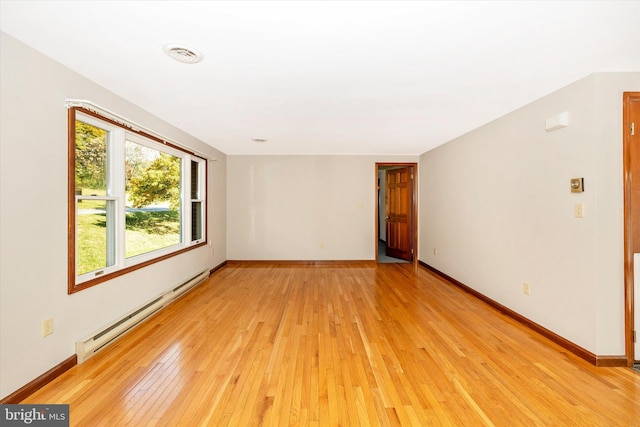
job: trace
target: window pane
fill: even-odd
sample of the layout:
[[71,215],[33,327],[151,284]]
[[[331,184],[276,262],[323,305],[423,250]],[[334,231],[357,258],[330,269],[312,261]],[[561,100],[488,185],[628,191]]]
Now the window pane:
[[181,184],[181,158],[133,142],[127,141],[125,147],[126,220],[125,229],[125,254],[127,258],[167,247],[181,242],[181,210],[180,206]]
[[76,128],[75,157],[75,176],[76,194],[93,195],[105,196],[107,185],[107,151],[108,131],[77,120],[75,124]]
[[115,259],[114,235],[115,231],[114,223],[115,215],[115,202],[102,200],[86,200],[79,200],[77,212],[77,227],[76,240],[77,244],[76,267],[76,274],[80,275],[114,265]]
[[192,218],[191,227],[191,241],[198,240],[202,238],[202,206],[203,206],[202,202],[192,202],[192,210],[191,214]]
[[199,169],[199,163],[195,161],[191,161],[191,199],[199,199],[199,173],[198,175]]

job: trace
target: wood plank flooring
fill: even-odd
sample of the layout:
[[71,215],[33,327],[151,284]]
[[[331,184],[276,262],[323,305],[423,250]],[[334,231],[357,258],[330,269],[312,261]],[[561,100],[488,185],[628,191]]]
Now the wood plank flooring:
[[217,271],[209,280],[85,363],[74,367],[22,403],[70,403],[71,424],[81,426],[287,426],[451,426],[640,426],[640,374],[628,368],[596,368],[422,268],[406,264],[383,264],[374,267],[302,266],[275,264],[234,264]]

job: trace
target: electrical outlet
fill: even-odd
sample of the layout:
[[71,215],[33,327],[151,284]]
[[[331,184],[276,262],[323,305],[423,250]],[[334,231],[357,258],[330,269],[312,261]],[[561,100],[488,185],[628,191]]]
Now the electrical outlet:
[[583,203],[576,203],[574,207],[574,214],[576,218],[584,218],[584,207]]
[[53,320],[54,319],[50,318],[42,321],[42,336],[45,337],[53,333]]
[[530,295],[530,286],[527,282],[523,283],[523,293],[526,295]]
[[433,248],[433,255],[437,255],[437,249],[435,248]]

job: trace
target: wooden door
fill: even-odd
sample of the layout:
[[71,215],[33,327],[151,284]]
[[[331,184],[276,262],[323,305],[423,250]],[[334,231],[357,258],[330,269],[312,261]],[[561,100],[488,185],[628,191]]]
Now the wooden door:
[[413,261],[413,167],[410,166],[386,171],[386,218],[386,236],[387,240],[386,255],[389,256],[409,261]]
[[637,335],[640,331],[640,311],[635,303],[640,295],[640,265],[635,265],[635,260],[640,259],[640,92],[626,92],[623,98],[623,140],[625,156],[625,289],[626,308],[625,312],[626,324],[626,344],[628,361],[629,365],[640,362],[640,340]]

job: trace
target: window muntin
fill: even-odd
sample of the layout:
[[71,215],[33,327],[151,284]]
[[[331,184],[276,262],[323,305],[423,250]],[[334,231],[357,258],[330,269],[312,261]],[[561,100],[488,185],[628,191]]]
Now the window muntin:
[[141,132],[128,129],[97,114],[73,107],[70,114],[70,164],[74,174],[70,179],[70,194],[75,193],[75,201],[70,207],[70,248],[75,252],[70,254],[69,293],[74,292],[203,244],[206,240],[206,160]]

